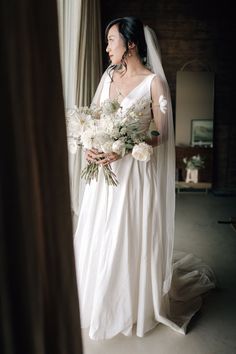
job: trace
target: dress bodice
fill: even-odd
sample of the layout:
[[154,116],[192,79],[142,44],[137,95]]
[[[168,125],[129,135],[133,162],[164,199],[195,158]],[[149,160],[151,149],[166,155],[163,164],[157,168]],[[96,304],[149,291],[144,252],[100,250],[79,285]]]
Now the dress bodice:
[[[140,113],[139,130],[141,132],[146,132],[148,129],[152,118],[151,109],[151,83],[156,74],[151,74],[147,76],[146,75],[145,79],[127,94],[120,103],[122,108],[123,112],[128,109],[134,105],[136,113]],[[104,81],[103,87],[101,93],[100,100],[100,104],[109,98],[111,79],[109,75],[107,75]]]

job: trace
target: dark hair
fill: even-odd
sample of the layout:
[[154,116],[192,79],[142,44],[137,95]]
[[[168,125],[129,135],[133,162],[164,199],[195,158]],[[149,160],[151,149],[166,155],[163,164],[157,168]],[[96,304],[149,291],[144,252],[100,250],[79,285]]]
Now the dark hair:
[[[105,32],[105,39],[106,43],[109,30],[113,25],[117,25],[119,32],[123,38],[126,49],[122,57],[121,64],[126,68],[127,66],[125,62],[125,59],[128,54],[128,49],[129,51],[128,44],[133,43],[136,45],[138,54],[143,64],[147,63],[146,62],[147,51],[147,47],[145,39],[143,24],[138,18],[134,17],[122,17],[124,18],[119,18],[112,21],[107,25]],[[112,65],[109,67],[109,71],[116,68],[118,65]]]

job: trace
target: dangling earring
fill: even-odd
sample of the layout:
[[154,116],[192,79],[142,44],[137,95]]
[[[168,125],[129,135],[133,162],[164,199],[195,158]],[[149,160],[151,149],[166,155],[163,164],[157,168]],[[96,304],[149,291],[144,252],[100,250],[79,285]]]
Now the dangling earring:
[[130,57],[133,55],[129,52],[128,55]]

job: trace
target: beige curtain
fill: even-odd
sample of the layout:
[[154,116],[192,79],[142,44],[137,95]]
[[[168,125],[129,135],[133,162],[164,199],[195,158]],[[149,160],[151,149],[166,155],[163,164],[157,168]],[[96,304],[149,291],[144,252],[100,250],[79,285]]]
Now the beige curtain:
[[102,70],[102,55],[101,32],[100,5],[100,0],[57,0],[59,23],[60,45],[61,62],[64,92],[65,108],[72,108],[75,104],[79,106],[84,105],[89,105],[91,102],[101,76]]
[[61,62],[61,66],[63,82],[63,90],[64,94],[65,108],[72,108],[76,103],[76,99],[77,95],[76,91],[78,71],[78,59],[79,37],[79,33],[81,22],[81,8],[83,0],[57,0],[58,9],[59,27],[60,48]]
[[78,302],[73,250],[66,135],[63,99],[59,55],[56,0],[41,0],[35,1],[27,0],[17,1],[1,0],[0,5],[0,63],[2,92],[0,96],[1,108],[1,132],[0,147],[1,151],[0,196],[0,275],[1,295],[0,310],[1,316],[0,353],[14,354],[18,353],[33,354],[55,353],[60,354],[82,354]]
[[[101,24],[100,15],[100,0],[58,0],[60,44],[62,63],[62,69],[65,105],[67,109],[73,108],[75,104],[78,106],[86,106],[90,104],[101,76],[102,68]],[[85,186],[84,182],[80,177],[80,172],[85,165],[84,154],[80,148],[75,155],[69,153],[69,170],[70,178],[71,206],[73,213],[74,227],[76,227],[83,191]]]
[[79,46],[78,65],[77,88],[77,105],[82,106],[89,105],[91,102],[100,79],[102,72],[102,54],[101,33],[100,10],[100,0],[90,0],[84,1],[82,0],[80,29],[79,34]]

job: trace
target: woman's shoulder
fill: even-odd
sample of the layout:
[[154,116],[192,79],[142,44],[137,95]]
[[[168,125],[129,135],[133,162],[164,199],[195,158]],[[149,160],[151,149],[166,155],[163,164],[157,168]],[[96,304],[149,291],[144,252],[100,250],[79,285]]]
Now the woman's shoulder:
[[142,74],[146,76],[153,75],[155,74],[150,70],[148,68],[144,68],[142,72],[144,73]]
[[147,68],[142,69],[144,70],[139,70],[141,71],[137,73],[138,77],[139,75],[141,79],[142,76],[145,80],[146,77],[150,77],[151,79],[152,75],[154,77],[155,75],[152,71]]
[[[120,77],[121,76],[125,74],[125,72],[122,72],[122,70],[117,69],[113,67],[108,67],[106,70],[106,75],[111,78],[115,79]],[[135,76],[140,78],[142,77],[144,78],[153,75],[155,75],[152,71],[147,68],[140,69],[142,70],[137,71]]]
[[164,82],[160,75],[158,74],[152,73],[153,75],[152,81],[151,83],[153,88],[157,87],[162,86]]
[[157,99],[162,95],[166,96],[167,88],[165,82],[161,77],[161,76],[157,74],[156,73],[151,82],[151,94],[155,101]]

